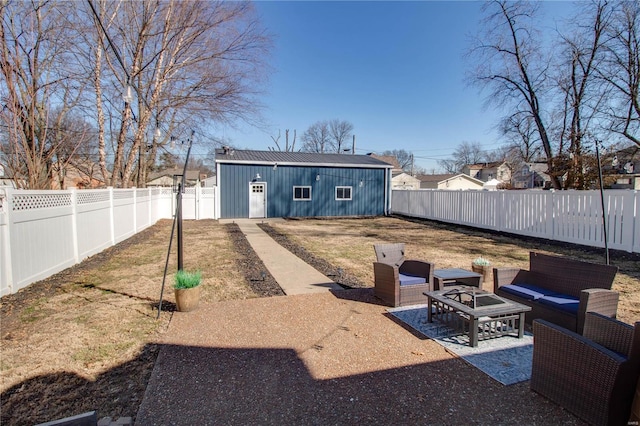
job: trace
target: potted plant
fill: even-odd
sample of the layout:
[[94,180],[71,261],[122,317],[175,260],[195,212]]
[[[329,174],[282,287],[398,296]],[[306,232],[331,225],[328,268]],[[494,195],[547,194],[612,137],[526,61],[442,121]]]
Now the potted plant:
[[201,271],[191,272],[180,270],[174,275],[174,289],[177,309],[181,312],[188,312],[198,308],[200,295],[200,287],[202,276]]
[[488,281],[491,272],[490,265],[490,261],[485,258],[481,256],[477,258],[472,262],[472,271],[476,273],[482,274],[483,278],[483,282]]

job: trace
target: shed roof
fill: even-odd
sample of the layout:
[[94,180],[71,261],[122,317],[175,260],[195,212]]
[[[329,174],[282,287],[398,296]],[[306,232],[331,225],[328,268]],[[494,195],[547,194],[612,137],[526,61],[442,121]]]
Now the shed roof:
[[317,166],[347,167],[391,168],[392,165],[367,155],[335,154],[300,152],[266,151],[224,149],[216,149],[215,159],[216,163],[251,164],[288,165]]

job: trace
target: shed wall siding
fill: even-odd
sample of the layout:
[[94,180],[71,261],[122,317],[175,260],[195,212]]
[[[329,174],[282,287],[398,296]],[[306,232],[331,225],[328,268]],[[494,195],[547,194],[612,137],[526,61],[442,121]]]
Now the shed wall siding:
[[[220,164],[220,174],[219,179],[221,203],[221,218],[243,218],[249,216],[249,184],[253,181],[267,183],[266,210],[267,217],[295,217],[384,215],[385,175],[386,169],[346,168],[312,167],[280,166],[276,167],[257,165]],[[308,186],[312,188],[310,201],[293,201],[293,186]],[[352,200],[335,200],[335,186],[350,186],[352,190]],[[261,175],[259,179],[255,179],[257,174]],[[319,175],[319,180],[315,179]]]

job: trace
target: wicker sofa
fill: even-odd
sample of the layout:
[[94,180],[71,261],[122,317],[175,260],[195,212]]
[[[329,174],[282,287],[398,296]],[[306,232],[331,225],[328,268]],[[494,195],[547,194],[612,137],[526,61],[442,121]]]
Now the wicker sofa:
[[594,425],[627,425],[631,414],[634,394],[640,375],[640,322],[636,322],[634,326],[588,311],[585,318],[583,334],[575,333],[544,320],[535,320],[533,326],[534,340],[533,351],[532,374],[530,384],[532,390],[554,401],[581,418]]
[[618,268],[610,265],[598,264],[560,257],[531,252],[529,270],[514,268],[493,268],[494,286],[494,293],[502,297],[530,306],[532,310],[526,314],[526,321],[529,325],[538,317],[578,333],[582,333],[586,311],[596,312],[611,318],[616,317],[619,294],[611,289]]

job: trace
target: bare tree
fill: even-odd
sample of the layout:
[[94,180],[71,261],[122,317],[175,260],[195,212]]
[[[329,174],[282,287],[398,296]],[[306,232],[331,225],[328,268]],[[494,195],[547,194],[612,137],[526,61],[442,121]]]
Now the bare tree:
[[285,129],[285,142],[284,149],[280,146],[279,141],[281,137],[281,133],[279,129],[277,138],[272,136],[271,137],[275,144],[277,148],[269,148],[269,150],[276,151],[280,151],[291,152],[295,151],[295,145],[297,136],[295,128],[293,134],[293,139],[291,143],[289,141],[289,129]]
[[542,38],[537,33],[534,20],[539,4],[532,2],[496,0],[488,4],[485,9],[488,15],[485,23],[486,33],[483,39],[477,41],[473,51],[478,60],[478,66],[474,74],[474,81],[483,87],[490,89],[489,100],[498,104],[514,106],[519,111],[526,111],[533,119],[543,149],[545,153],[550,177],[554,188],[561,189],[560,177],[564,174],[564,170],[556,166],[547,124],[541,98],[548,88],[549,83],[548,74],[549,60],[545,59],[540,42]]
[[344,120],[334,119],[329,122],[329,130],[333,145],[333,147],[337,153],[341,153],[344,151],[349,150],[349,148],[345,149],[344,146],[352,136],[354,127],[353,124]]
[[[89,3],[95,11],[96,37],[99,43],[109,47],[103,54],[97,49],[93,57],[96,70],[101,70],[104,63],[110,73],[101,72],[94,80],[97,104],[107,105],[101,88],[108,87],[111,96],[110,113],[98,116],[98,120],[113,120],[99,127],[101,134],[110,130],[114,143],[114,158],[111,185],[129,186],[134,178],[136,186],[144,186],[147,168],[154,163],[159,148],[169,143],[171,134],[180,126],[184,135],[209,123],[252,119],[260,104],[256,100],[257,86],[263,75],[262,59],[270,44],[270,39],[261,28],[250,3],[213,1],[209,2],[155,1],[146,0],[138,2],[100,2],[98,8]],[[119,93],[127,95],[126,102],[116,102]],[[101,153],[101,164],[108,153],[104,149]]]
[[529,162],[536,160],[540,157],[541,148],[533,119],[528,113],[515,113],[503,119],[499,127],[499,131],[503,136],[507,143],[507,148],[511,153],[515,149],[522,161]]
[[[0,3],[0,71],[3,76],[0,93],[4,105],[1,114],[2,120],[7,129],[8,143],[2,145],[7,161],[6,167],[17,177],[25,178],[29,189],[49,188],[55,176],[52,166],[61,147],[72,148],[81,142],[81,138],[69,138],[70,133],[62,131],[66,117],[79,102],[84,86],[75,73],[76,58],[68,52],[76,41],[77,29],[69,27],[67,17],[73,13],[73,5],[68,3],[40,1],[26,2],[5,2]],[[16,184],[21,185],[23,179],[17,179]]]
[[413,155],[412,153],[402,149],[398,150],[388,150],[383,152],[382,155],[387,156],[392,156],[396,158],[400,167],[403,171],[410,172],[414,162]]
[[[604,1],[588,5],[579,21],[568,27],[569,35],[562,36],[565,54],[557,68],[560,73],[557,79],[557,86],[562,94],[561,115],[563,119],[560,127],[559,146],[568,146],[566,151],[569,155],[564,188],[587,189],[589,185],[585,178],[586,174],[585,151],[585,139],[589,133],[589,129],[595,126],[595,120],[603,102],[602,84],[596,79],[596,71],[601,64],[602,40],[610,18],[610,8]],[[565,149],[559,148],[559,154],[565,153]]]
[[303,142],[303,150],[307,152],[322,153],[328,153],[334,151],[332,144],[329,121],[320,121],[311,125],[304,133],[301,138]]
[[448,173],[460,173],[465,166],[485,162],[486,158],[486,155],[481,146],[478,142],[469,142],[465,141],[458,145],[452,154],[452,157],[448,159],[438,161],[440,167]]
[[607,40],[605,44],[606,54],[605,64],[597,69],[599,77],[611,87],[613,93],[609,108],[606,112],[610,122],[608,129],[617,134],[621,135],[640,147],[640,25],[640,4],[636,1],[622,1],[615,3],[615,10],[612,23],[608,28],[606,34]]

